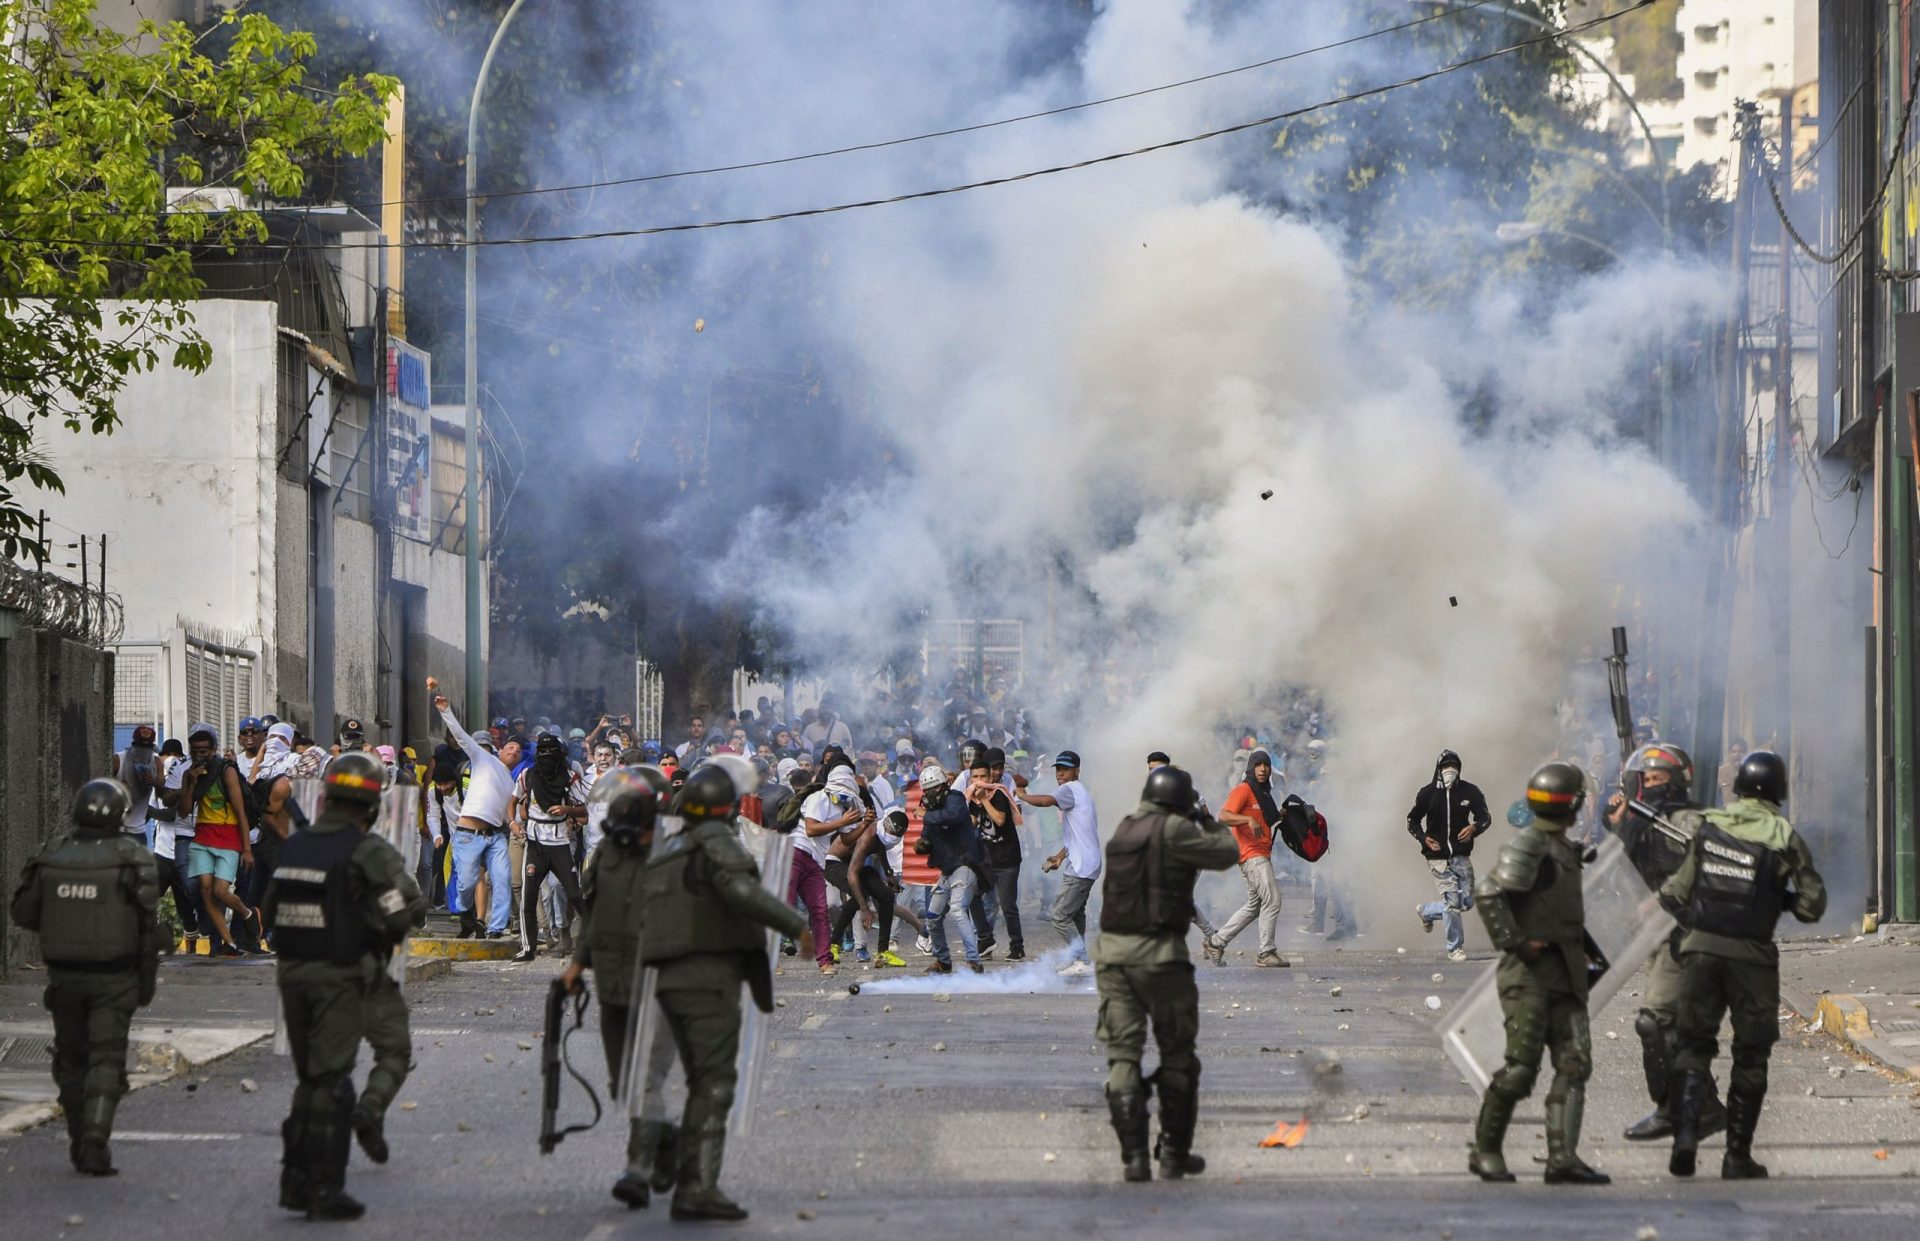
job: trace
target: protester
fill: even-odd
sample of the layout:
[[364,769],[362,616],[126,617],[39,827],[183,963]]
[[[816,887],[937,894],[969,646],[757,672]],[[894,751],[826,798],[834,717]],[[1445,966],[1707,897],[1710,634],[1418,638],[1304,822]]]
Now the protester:
[[1064,845],[1043,863],[1043,870],[1063,870],[1060,893],[1052,909],[1053,927],[1068,944],[1071,960],[1058,971],[1067,976],[1089,976],[1094,972],[1088,958],[1085,940],[1087,903],[1102,866],[1096,808],[1091,794],[1079,780],[1080,757],[1072,750],[1063,750],[1054,759],[1055,792],[1049,795],[1020,790],[1019,798],[1028,805],[1059,809]]
[[1203,952],[1216,966],[1223,965],[1227,947],[1240,931],[1258,920],[1260,945],[1256,966],[1284,968],[1290,964],[1277,950],[1276,937],[1281,901],[1272,861],[1273,846],[1281,812],[1272,793],[1273,763],[1268,751],[1256,749],[1248,756],[1245,779],[1232,790],[1219,813],[1219,821],[1230,828],[1239,848],[1239,865],[1248,889],[1248,900],[1216,933],[1203,941]]
[[1430,932],[1436,921],[1445,921],[1447,959],[1463,962],[1466,958],[1462,912],[1472,907],[1475,883],[1471,859],[1474,838],[1492,825],[1485,798],[1478,786],[1460,779],[1462,767],[1458,754],[1445,749],[1436,761],[1432,781],[1419,790],[1407,818],[1408,832],[1419,844],[1441,899],[1417,906],[1416,911],[1424,930]]

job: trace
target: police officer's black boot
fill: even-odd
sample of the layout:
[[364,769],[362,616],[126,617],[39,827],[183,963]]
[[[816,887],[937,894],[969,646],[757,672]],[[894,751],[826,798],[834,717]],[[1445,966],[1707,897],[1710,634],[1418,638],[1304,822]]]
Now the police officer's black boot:
[[384,1135],[384,1116],[378,1113],[363,1100],[355,1105],[351,1120],[351,1128],[363,1151],[376,1165],[388,1162],[390,1151]]
[[1517,1102],[1507,1098],[1490,1087],[1484,1094],[1474,1133],[1474,1145],[1469,1152],[1468,1169],[1486,1182],[1513,1182],[1517,1178],[1507,1169],[1502,1152],[1505,1135]]
[[345,1192],[344,1187],[352,1140],[350,1121],[355,1096],[351,1080],[335,1086],[332,1097],[333,1107],[323,1116],[310,1116],[306,1125],[304,1146],[311,1187],[306,1213],[307,1220],[356,1220],[365,1214],[364,1206]]
[[1715,1080],[1709,1073],[1705,1081],[1705,1090],[1698,1130],[1701,1140],[1727,1130],[1728,1125],[1728,1111],[1721,1101]]
[[612,1195],[631,1209],[646,1209],[650,1203],[650,1182],[666,1126],[658,1121],[632,1120],[630,1125],[626,1167],[612,1188]]
[[82,1173],[94,1176],[110,1176],[118,1174],[112,1164],[108,1146],[117,1100],[105,1096],[95,1095],[88,1097],[82,1107],[80,1133],[73,1160],[75,1168]]
[[1149,1126],[1146,1093],[1143,1087],[1126,1092],[1107,1091],[1112,1126],[1119,1140],[1124,1168],[1124,1179],[1129,1182],[1146,1182],[1152,1179],[1148,1145]]
[[304,1212],[309,1204],[311,1185],[305,1162],[305,1137],[302,1126],[296,1118],[290,1117],[282,1123],[283,1150],[279,1199],[281,1209]]
[[655,1155],[651,1175],[651,1188],[656,1193],[667,1193],[674,1189],[678,1181],[680,1154],[680,1131],[678,1126],[661,1122],[662,1136]]
[[1672,1136],[1673,1126],[1669,1098],[1673,1074],[1670,1063],[1671,1049],[1666,1031],[1652,1011],[1642,1010],[1636,1018],[1635,1031],[1642,1041],[1643,1065],[1649,1095],[1655,1106],[1654,1111],[1625,1130],[1624,1137],[1631,1141],[1658,1140]]
[[1700,1139],[1700,1119],[1706,1094],[1710,1085],[1706,1074],[1695,1071],[1684,1071],[1677,1074],[1670,1099],[1674,1117],[1673,1145],[1668,1168],[1672,1175],[1685,1178],[1693,1176],[1696,1169],[1698,1144]]
[[1163,1068],[1152,1076],[1160,1102],[1159,1115],[1160,1133],[1155,1145],[1155,1153],[1162,1177],[1171,1180],[1203,1173],[1206,1166],[1205,1160],[1190,1150],[1197,1119],[1197,1076],[1169,1077]]
[[1768,1168],[1752,1160],[1751,1147],[1765,1095],[1765,1091],[1749,1092],[1730,1084],[1725,1108],[1727,1137],[1721,1172],[1722,1179],[1766,1179],[1769,1175]]
[[82,1122],[81,1111],[84,1103],[77,1096],[71,1104],[67,1099],[64,1089],[61,1093],[61,1102],[69,1138],[69,1158],[75,1169],[79,1171],[79,1152]]
[[1609,1176],[1590,1167],[1579,1157],[1577,1150],[1584,1110],[1584,1086],[1568,1086],[1558,1097],[1550,1092],[1546,1101],[1546,1130],[1550,1152],[1544,1178],[1547,1184],[1606,1185],[1612,1183]]
[[748,1212],[723,1194],[717,1184],[724,1156],[727,1115],[723,1110],[717,1115],[708,1114],[682,1129],[679,1180],[670,1211],[671,1218],[677,1221],[740,1221],[748,1218]]

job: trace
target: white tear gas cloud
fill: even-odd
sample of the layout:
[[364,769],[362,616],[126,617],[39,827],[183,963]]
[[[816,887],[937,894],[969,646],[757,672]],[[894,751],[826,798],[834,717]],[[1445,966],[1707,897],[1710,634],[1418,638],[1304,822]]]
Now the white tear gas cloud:
[[[1406,805],[1442,745],[1459,750],[1498,811],[1556,740],[1555,702],[1618,620],[1613,586],[1653,531],[1668,535],[1693,519],[1683,487],[1611,431],[1610,402],[1666,323],[1712,310],[1719,294],[1701,272],[1638,257],[1586,285],[1488,298],[1476,314],[1430,319],[1385,307],[1351,273],[1324,202],[1313,226],[1237,196],[1245,168],[1340,154],[1274,154],[1259,133],[996,190],[837,217],[647,241],[643,252],[671,278],[619,295],[642,312],[646,359],[751,369],[801,343],[839,370],[889,459],[870,448],[808,472],[804,513],[745,505],[727,516],[728,550],[693,589],[748,602],[800,658],[850,668],[919,642],[923,618],[993,611],[1028,620],[1027,662],[1048,742],[1080,749],[1108,826],[1134,804],[1145,752],[1167,748],[1217,797],[1226,733],[1301,686],[1320,692],[1338,731],[1320,802],[1334,826],[1330,864],[1356,873],[1379,854],[1406,862],[1404,878],[1359,893],[1395,901],[1428,887],[1402,831]],[[682,69],[647,118],[608,117],[606,150],[555,152],[552,182],[801,151],[1057,105],[1191,76],[1408,17],[1400,6],[1114,0],[1087,10],[1027,4],[650,5],[635,42]],[[915,190],[1142,145],[1433,67],[1435,44],[1386,39],[1276,69],[949,141],[602,195],[577,222],[666,223]],[[578,373],[552,380],[551,404],[622,409],[654,399],[610,368],[598,393]],[[1441,198],[1401,207],[1459,221],[1460,236],[1493,237],[1485,208]],[[810,312],[800,318],[759,284],[766,270],[810,272]],[[585,417],[572,442],[625,457],[632,434]],[[589,272],[608,249],[583,245],[536,261]],[[1496,416],[1468,428],[1461,385],[1492,395]],[[1496,262],[1491,242],[1456,256],[1469,276]],[[756,495],[756,463],[739,461],[736,492]],[[689,325],[671,345],[656,344],[661,322]],[[574,335],[605,333],[596,315],[572,326]],[[670,511],[647,515],[654,529],[677,531]],[[573,501],[560,487],[522,505]]]
[[[832,664],[901,645],[900,617],[967,614],[962,573],[984,569],[984,591],[1030,621],[1029,666],[1051,645],[1049,739],[1079,749],[1109,824],[1136,801],[1144,753],[1158,747],[1197,767],[1205,792],[1216,795],[1226,727],[1267,713],[1287,686],[1320,690],[1339,731],[1320,802],[1334,823],[1334,863],[1355,868],[1381,853],[1411,861],[1403,814],[1442,745],[1461,751],[1498,811],[1557,740],[1556,701],[1616,620],[1614,586],[1650,533],[1683,527],[1692,517],[1683,489],[1640,452],[1609,439],[1608,403],[1667,317],[1707,311],[1721,295],[1703,272],[1642,262],[1559,298],[1557,314],[1531,318],[1518,300],[1493,300],[1470,322],[1426,321],[1367,306],[1330,235],[1223,193],[1220,152],[1192,150],[943,205],[862,218],[837,248],[828,316],[863,367],[900,457],[891,478],[826,492],[797,563],[791,522],[765,513],[747,522],[715,586],[756,600],[805,655]],[[1169,4],[1113,4],[1095,22],[1078,63],[1080,90],[1090,95],[1233,61],[1231,48]],[[1026,128],[991,158],[1079,147],[1110,121],[1080,117]],[[1500,397],[1494,431],[1468,431],[1450,377],[1472,375]],[[1186,99],[1155,104],[1163,130],[1196,120]],[[1418,863],[1379,897],[1425,890]],[[1110,706],[1096,684],[1116,671],[1121,690]]]
[[919,974],[888,977],[858,983],[861,997],[918,994],[1094,994],[1091,978],[1061,976],[1057,971],[1073,959],[1070,949],[1061,948],[1007,968],[994,968],[977,975],[969,970],[960,957],[958,932],[951,925],[959,915],[949,914],[949,947],[953,952],[955,973],[938,975]]

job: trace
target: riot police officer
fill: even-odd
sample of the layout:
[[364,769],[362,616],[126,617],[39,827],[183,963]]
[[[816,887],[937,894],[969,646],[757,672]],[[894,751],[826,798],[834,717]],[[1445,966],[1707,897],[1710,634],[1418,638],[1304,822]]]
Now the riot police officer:
[[[583,971],[593,969],[598,985],[601,1033],[613,1095],[620,1093],[646,907],[644,887],[660,801],[668,782],[656,768],[628,767],[612,769],[596,779],[588,804],[605,807],[604,836],[590,858],[583,878],[584,914],[573,957],[562,976],[569,990],[579,990]],[[626,1169],[612,1188],[613,1196],[634,1209],[648,1206],[651,1192],[668,1192],[677,1178],[678,1142],[675,1128],[656,1115],[630,1121]],[[649,1078],[663,1075],[675,1051],[665,1036],[653,1039]]]
[[[356,1101],[351,1120],[352,1130],[363,1151],[376,1163],[387,1163],[390,1154],[384,1133],[384,1117],[413,1068],[409,1009],[402,988],[392,975],[392,957],[400,941],[378,943],[374,951],[380,967],[369,983],[364,1004],[365,1040],[373,1054],[373,1064]],[[428,904],[414,875],[403,869],[395,883],[413,916],[409,930],[424,927]],[[383,837],[372,838],[391,847]]]
[[132,802],[127,788],[114,779],[95,779],[80,788],[72,805],[73,834],[53,838],[27,865],[10,907],[14,924],[38,933],[49,980],[43,999],[55,1029],[53,1072],[70,1137],[69,1154],[76,1171],[95,1176],[115,1175],[108,1145],[117,1104],[127,1087],[125,1063],[130,1023],[135,1009],[151,1002],[155,991],[161,932],[157,926],[158,882],[153,855],[120,829]]
[[1549,762],[1532,774],[1526,799],[1535,819],[1502,847],[1496,865],[1475,885],[1476,904],[1493,942],[1503,953],[1495,975],[1508,1033],[1503,1066],[1494,1073],[1483,1098],[1467,1166],[1485,1181],[1510,1182],[1516,1179],[1506,1166],[1501,1147],[1514,1110],[1533,1091],[1543,1050],[1550,1049],[1555,1074],[1546,1098],[1546,1126],[1549,1151],[1544,1180],[1550,1184],[1608,1184],[1611,1178],[1587,1165],[1577,1154],[1586,1082],[1592,1070],[1591,1039],[1586,1006],[1589,982],[1581,882],[1584,853],[1566,837],[1586,800],[1584,777],[1577,767],[1565,762]]
[[1159,1047],[1159,1067],[1150,1080],[1159,1097],[1160,1134],[1155,1152],[1165,1179],[1203,1173],[1206,1161],[1191,1152],[1201,1065],[1193,1050],[1198,1026],[1198,995],[1185,938],[1194,913],[1193,891],[1198,871],[1230,869],[1239,860],[1239,848],[1231,832],[1213,820],[1195,815],[1196,795],[1190,773],[1167,764],[1149,772],[1139,807],[1119,824],[1107,845],[1099,932],[1094,949],[1096,984],[1101,1000],[1096,1035],[1107,1047],[1109,1069],[1105,1091],[1128,1182],[1151,1181],[1148,1151],[1147,1081],[1139,1067],[1150,1025]]
[[647,914],[642,941],[642,964],[656,968],[660,1012],[677,1048],[688,1081],[688,1097],[681,1124],[678,1181],[670,1212],[674,1220],[742,1220],[748,1214],[718,1188],[728,1116],[733,1101],[741,1020],[740,989],[745,982],[763,1013],[774,1009],[765,927],[797,939],[806,921],[786,903],[761,889],[757,866],[740,843],[733,815],[743,791],[725,768],[711,762],[694,771],[681,787],[673,807],[686,824],[653,855],[643,887]]
[[356,1097],[351,1074],[360,1041],[366,1036],[366,1000],[386,954],[415,924],[420,911],[417,887],[410,903],[405,862],[388,842],[368,832],[378,815],[386,772],[378,756],[354,750],[332,759],[322,775],[324,801],[319,818],[287,839],[264,902],[275,930],[279,990],[297,1078],[288,1119],[284,1123],[280,1205],[315,1219],[357,1219],[365,1208],[344,1191]]
[[1726,1100],[1726,1145],[1722,1165],[1723,1179],[1765,1178],[1768,1170],[1752,1159],[1751,1147],[1766,1092],[1771,1047],[1778,1037],[1779,977],[1774,931],[1780,912],[1789,911],[1801,922],[1815,922],[1826,912],[1827,892],[1806,844],[1779,810],[1787,794],[1787,766],[1777,754],[1756,750],[1742,761],[1733,784],[1734,802],[1723,810],[1707,810],[1684,863],[1660,891],[1660,900],[1684,928],[1678,947],[1681,978],[1673,1092],[1674,1126],[1669,1172],[1683,1178],[1694,1174],[1710,1082],[1708,1075],[1723,1017],[1732,1016],[1732,1063]]
[[[1653,742],[1640,747],[1630,757],[1622,776],[1622,790],[1608,799],[1605,818],[1608,829],[1620,840],[1631,864],[1656,894],[1684,861],[1701,821],[1701,806],[1691,800],[1694,767],[1686,751],[1667,742]],[[1677,948],[1681,934],[1677,927],[1672,937],[1655,948],[1647,961],[1635,1029],[1642,1043],[1643,1069],[1655,1111],[1625,1130],[1627,1140],[1643,1141],[1669,1137],[1672,1132],[1671,1099],[1672,1061],[1682,982]],[[1702,1135],[1716,1133],[1725,1127],[1725,1112],[1710,1079],[1701,1119]],[[1635,807],[1635,802],[1655,812],[1652,818]]]

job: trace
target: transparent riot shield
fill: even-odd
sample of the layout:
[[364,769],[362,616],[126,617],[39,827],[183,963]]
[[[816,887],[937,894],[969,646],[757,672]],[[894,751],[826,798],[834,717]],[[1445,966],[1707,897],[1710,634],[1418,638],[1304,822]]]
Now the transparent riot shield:
[[[1611,967],[1590,987],[1588,1013],[1598,1013],[1621,989],[1658,944],[1667,938],[1675,924],[1628,859],[1620,842],[1609,835],[1599,847],[1595,860],[1584,868],[1582,889],[1587,933]],[[1489,966],[1448,1013],[1438,1027],[1444,1050],[1476,1093],[1484,1092],[1492,1075],[1502,1066],[1505,1050],[1505,1027],[1495,979],[1497,966]]]
[[[403,874],[416,876],[421,850],[419,821],[421,789],[415,785],[395,785],[384,789],[380,811],[372,830],[396,849],[404,863]],[[403,988],[410,950],[409,937],[404,937],[394,947],[388,963],[388,974],[396,985]]]
[[[757,1098],[771,1030],[771,1015],[761,1011],[745,984],[742,989],[743,1021],[737,1065],[737,1082],[730,1122],[730,1131],[741,1138],[750,1134],[757,1109]],[[763,889],[779,901],[786,902],[794,852],[792,844],[784,833],[759,829],[742,818],[745,829],[759,838],[757,852]],[[779,933],[772,928],[765,929],[765,941],[769,973],[778,959]]]
[[[657,1002],[657,971],[644,964],[637,944],[634,953],[634,978],[626,1034],[626,1055],[619,1078],[619,1100],[631,1120],[667,1120],[672,1114],[667,1093],[677,1052],[661,1022]],[[658,857],[668,842],[684,830],[684,822],[676,815],[660,814],[649,856]]]

